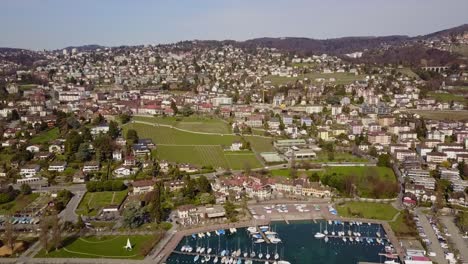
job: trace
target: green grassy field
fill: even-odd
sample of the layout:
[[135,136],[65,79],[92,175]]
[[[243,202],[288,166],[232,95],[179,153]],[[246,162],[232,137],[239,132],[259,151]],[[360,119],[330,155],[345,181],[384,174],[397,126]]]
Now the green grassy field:
[[468,120],[468,110],[452,111],[430,110],[419,110],[411,109],[409,110],[405,110],[407,111],[421,116],[428,119],[439,120],[452,120],[456,121],[463,120]]
[[247,166],[250,168],[258,168],[262,167],[262,165],[253,153],[245,153],[247,154],[242,153],[238,154],[234,153],[230,152],[232,153],[225,153],[224,156],[227,162],[228,166],[232,169],[243,169]]
[[[75,238],[68,239],[64,243],[64,247],[56,251],[52,251],[47,254],[42,250],[34,257],[38,258],[103,258],[126,259],[142,259],[145,257],[141,255],[140,251],[142,247],[153,239],[153,235],[131,235],[129,236],[95,236]],[[129,239],[134,249],[130,250],[124,249],[128,238]]]
[[463,96],[450,93],[442,93],[430,92],[429,94],[428,92],[428,97],[433,98],[437,101],[440,102],[444,102],[449,103],[452,101],[456,102],[465,103],[466,104],[468,100],[464,97]]
[[374,219],[390,221],[398,212],[392,205],[388,204],[375,203],[357,202],[348,202],[344,204],[337,206],[337,210],[339,215],[345,217],[352,217]]
[[227,123],[219,119],[215,118],[210,118],[194,116],[186,117],[144,117],[138,116],[133,118],[134,120],[139,121],[169,125],[182,129],[198,132],[219,133],[226,134],[231,133],[231,129]]
[[[290,176],[290,169],[276,169],[274,170],[270,170],[271,175],[275,177],[278,176],[285,177],[289,178]],[[297,175],[299,176],[303,176],[304,175],[309,176],[313,174],[315,172],[313,171],[297,171]]]
[[[87,192],[81,201],[76,211],[77,215],[84,215],[95,216],[103,207],[111,205],[120,205],[125,198],[127,194],[127,190],[122,191],[114,192],[111,191],[107,192],[98,192],[90,193],[92,192]],[[89,208],[89,212],[87,211],[87,207]]]
[[417,231],[415,223],[409,224],[405,221],[405,213],[403,210],[397,218],[396,218],[394,222],[389,222],[389,224],[397,236],[415,236],[417,235]]
[[317,83],[315,80],[318,78],[324,78],[325,82],[329,82],[329,78],[336,78],[335,82],[330,83],[337,84],[349,84],[355,81],[360,80],[364,80],[366,76],[362,75],[357,75],[349,73],[332,73],[328,74],[322,73],[308,73],[306,74],[300,75],[297,77],[289,77],[271,76],[273,75],[267,76],[265,80],[271,81],[272,84],[275,85],[285,84],[290,82],[294,82],[298,80],[302,80],[307,77],[312,83]]
[[[244,168],[246,163],[250,164],[252,168],[261,167],[261,163],[257,159],[254,154],[234,156],[235,155],[226,155],[222,149],[229,147],[232,143],[241,139],[238,135],[210,135],[193,133],[181,131],[172,128],[135,123],[124,126],[124,133],[130,129],[136,129],[140,138],[151,138],[157,146],[157,150],[153,153],[160,159],[181,163],[189,163],[194,165],[203,166],[209,165],[216,168],[221,167],[225,168],[238,169]],[[260,152],[271,151],[273,147],[271,138],[267,138],[251,136],[245,136],[244,138],[251,143],[253,150]]]
[[350,175],[354,175],[358,177],[365,177],[369,175],[373,175],[377,176],[382,179],[389,180],[395,183],[396,179],[393,170],[389,168],[385,167],[368,167],[348,166],[341,167],[327,167],[321,172],[319,174],[334,174],[345,176]]
[[48,143],[58,138],[59,136],[59,129],[60,128],[56,127],[55,128],[48,130],[34,136],[30,141],[33,144],[43,144]]
[[24,208],[28,205],[30,204],[39,197],[39,193],[33,193],[29,195],[20,195],[14,200],[10,202],[0,205],[0,215],[11,215],[15,214],[15,212],[19,211]]
[[228,165],[226,160],[224,157],[223,151],[220,146],[213,145],[209,146],[166,146],[162,145],[157,147],[157,149],[155,152],[157,157],[162,160],[166,160],[179,163],[191,163],[189,164],[212,166],[215,168],[221,167],[226,169]]
[[152,126],[144,124],[137,123],[133,123],[125,126],[124,127],[125,134],[128,129],[134,129],[137,131],[140,138],[151,138],[155,144],[189,145],[219,145],[230,146],[234,141],[239,140],[239,137],[232,135],[227,135],[223,136],[219,135],[210,135],[193,133],[181,131],[174,129],[166,127],[159,126]]
[[334,155],[334,159],[329,161],[329,157],[327,152],[323,151],[317,153],[317,157],[314,159],[310,161],[313,162],[321,163],[326,162],[368,162],[368,160],[367,159],[358,157],[349,153],[343,152],[335,152]]

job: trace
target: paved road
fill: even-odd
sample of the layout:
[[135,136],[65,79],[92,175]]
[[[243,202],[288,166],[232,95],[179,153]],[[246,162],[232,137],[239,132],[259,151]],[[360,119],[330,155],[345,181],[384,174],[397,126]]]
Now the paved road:
[[427,236],[431,243],[428,247],[428,251],[435,252],[436,256],[435,257],[431,257],[433,261],[437,262],[438,264],[442,264],[446,263],[444,251],[440,244],[434,231],[426,215],[427,214],[422,213],[421,209],[417,208],[415,211],[419,218],[421,224],[424,230],[424,232]]
[[74,212],[77,208],[85,193],[85,191],[78,191],[73,193],[74,195],[69,202],[66,207],[63,211],[61,211],[59,215],[62,221],[69,221],[73,223],[76,223],[78,219],[78,215]]
[[462,263],[468,263],[468,240],[463,238],[461,233],[457,226],[456,226],[454,222],[454,218],[449,216],[441,216],[440,219],[442,223],[447,229],[449,234],[451,234],[451,236],[447,238],[453,243],[460,253],[461,259],[462,259]]

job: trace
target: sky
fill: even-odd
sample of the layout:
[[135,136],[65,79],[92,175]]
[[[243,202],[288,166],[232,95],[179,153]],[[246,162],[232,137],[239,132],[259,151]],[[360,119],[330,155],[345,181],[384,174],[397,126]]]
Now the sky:
[[183,40],[232,39],[238,41],[261,37],[304,37],[322,39],[350,36],[421,35],[468,23],[468,0],[278,0],[93,0],[0,0],[0,47],[9,47],[33,49],[58,49],[70,46],[93,44],[109,46],[171,43]]

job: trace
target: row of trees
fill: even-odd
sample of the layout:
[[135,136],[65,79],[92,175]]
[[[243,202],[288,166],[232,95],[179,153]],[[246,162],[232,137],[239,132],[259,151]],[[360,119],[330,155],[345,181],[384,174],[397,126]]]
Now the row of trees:
[[93,192],[112,191],[121,191],[126,189],[126,186],[122,181],[118,180],[109,180],[105,181],[90,181],[86,183],[86,187],[88,192]]

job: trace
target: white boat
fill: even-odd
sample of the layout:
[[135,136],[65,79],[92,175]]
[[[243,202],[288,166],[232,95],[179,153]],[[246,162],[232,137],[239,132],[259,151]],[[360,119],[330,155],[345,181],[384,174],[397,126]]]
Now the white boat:
[[342,241],[343,239],[343,242],[345,242],[347,241],[346,237],[343,237]]
[[213,261],[213,263],[217,263],[218,261],[218,256],[216,256]]
[[255,227],[249,227],[246,229],[250,232],[258,231],[257,230],[257,228]]
[[260,260],[263,256],[263,253],[260,252],[258,255],[258,257]]
[[332,236],[335,236],[336,233],[333,231],[331,232]]
[[274,237],[275,238],[271,238],[270,241],[272,243],[276,244],[281,242],[282,240],[278,238]]
[[353,238],[351,237],[349,237],[349,241],[352,242],[353,242]]
[[388,264],[396,264],[399,263],[393,260],[388,260],[383,263]]
[[207,254],[210,254],[212,252],[212,248],[208,248],[207,250]]
[[194,262],[199,261],[197,260],[201,257],[198,255],[197,254],[194,258]]
[[327,236],[324,238],[325,242],[328,242],[329,240],[329,238]]
[[331,225],[332,225],[332,221],[330,220],[328,220],[328,224]]
[[280,264],[292,264],[290,262],[282,260],[281,260],[276,263]]
[[205,248],[201,248],[200,252],[201,254],[205,252]]
[[273,231],[267,231],[263,233],[265,233],[265,235],[277,235],[277,233]]
[[256,243],[259,244],[257,243],[262,243],[266,241],[263,239],[258,239],[253,242]]
[[325,237],[325,234],[318,232],[314,235],[315,238],[320,239]]
[[256,255],[255,251],[252,251],[250,255],[251,258],[254,258]]
[[201,249],[201,247],[197,247],[196,250],[197,253],[199,253]]

